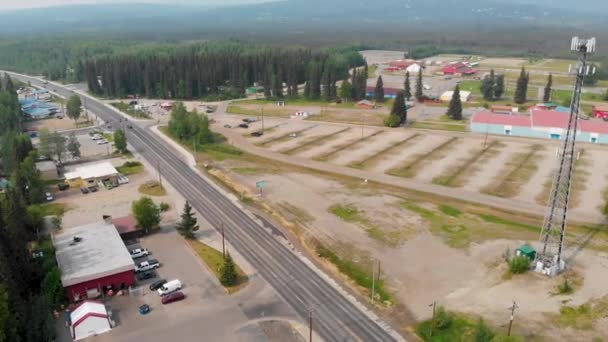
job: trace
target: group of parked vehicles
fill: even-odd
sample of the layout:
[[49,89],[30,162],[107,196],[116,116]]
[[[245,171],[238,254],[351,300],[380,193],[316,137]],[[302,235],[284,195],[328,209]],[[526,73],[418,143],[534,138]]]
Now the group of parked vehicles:
[[[161,304],[167,304],[185,299],[184,293],[180,291],[183,285],[179,279],[175,279],[168,281],[165,279],[160,279],[153,282],[149,285],[149,290],[157,292],[161,298]],[[160,267],[161,265],[159,261],[155,259],[150,259],[140,262],[136,267],[137,279],[140,281],[156,278],[157,276],[155,269]],[[136,248],[129,251],[133,259],[137,259],[149,256],[150,252],[145,248]]]

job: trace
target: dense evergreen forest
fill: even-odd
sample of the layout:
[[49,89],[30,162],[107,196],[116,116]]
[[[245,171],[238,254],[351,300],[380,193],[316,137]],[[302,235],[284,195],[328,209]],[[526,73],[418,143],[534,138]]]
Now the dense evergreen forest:
[[353,67],[362,66],[365,62],[355,48],[338,49],[314,52],[305,48],[275,48],[261,47],[235,42],[226,43],[205,43],[160,51],[149,50],[132,53],[105,56],[89,59],[84,62],[83,73],[91,92],[106,97],[124,97],[129,94],[135,94],[147,97],[186,99],[200,98],[210,94],[228,93],[237,95],[244,94],[246,88],[255,85],[263,87],[266,97],[296,96],[298,92],[298,85],[309,82],[313,99],[321,96],[321,88],[329,90],[334,89],[325,97],[336,97],[335,82],[348,77],[348,70]]
[[51,341],[54,336],[54,327],[50,308],[55,308],[65,301],[65,293],[60,282],[60,274],[55,262],[52,246],[47,238],[42,238],[40,233],[43,215],[38,204],[43,200],[44,186],[35,165],[36,153],[28,136],[21,133],[22,115],[13,83],[9,77],[5,76],[0,83],[0,119],[1,173],[7,176],[10,181],[9,185],[0,195],[0,341],[35,342]]

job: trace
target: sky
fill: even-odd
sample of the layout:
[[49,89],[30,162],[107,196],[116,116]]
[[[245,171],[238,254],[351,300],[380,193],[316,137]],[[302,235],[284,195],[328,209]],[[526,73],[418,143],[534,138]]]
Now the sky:
[[254,3],[265,2],[262,0],[15,0],[0,0],[0,10],[7,10],[42,7],[47,7],[60,5],[81,4],[106,4],[129,3],[163,3],[187,5],[203,5],[207,6],[212,5],[228,5],[248,3]]

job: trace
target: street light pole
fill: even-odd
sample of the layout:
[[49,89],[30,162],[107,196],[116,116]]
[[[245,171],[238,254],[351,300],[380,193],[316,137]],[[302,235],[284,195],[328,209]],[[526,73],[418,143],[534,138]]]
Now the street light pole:
[[312,342],[313,324],[312,308],[309,308],[309,342]]

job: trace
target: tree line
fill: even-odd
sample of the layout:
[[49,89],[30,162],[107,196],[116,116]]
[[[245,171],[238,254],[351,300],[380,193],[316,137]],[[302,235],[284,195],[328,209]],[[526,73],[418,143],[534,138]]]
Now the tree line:
[[[42,226],[42,214],[36,204],[43,200],[44,185],[35,166],[37,155],[28,136],[22,133],[22,114],[18,104],[18,99],[11,80],[6,74],[0,83],[0,140],[2,151],[2,172],[10,177],[9,185],[0,195],[0,341],[14,341],[27,342],[50,341],[54,339],[54,325],[49,308],[55,307],[65,299],[65,293],[61,285],[59,271],[56,266],[52,247],[47,239],[45,244],[39,233]],[[37,242],[39,254],[35,258],[29,246],[32,241]]]
[[83,74],[91,92],[97,95],[115,98],[135,94],[151,98],[164,98],[187,99],[199,98],[212,94],[220,94],[226,92],[244,94],[247,87],[255,85],[263,86],[265,97],[297,96],[298,92],[298,85],[306,82],[309,87],[309,97],[314,98],[321,97],[321,89],[324,89],[324,97],[334,97],[336,92],[332,84],[346,74],[349,68],[363,63],[362,57],[354,50],[332,50],[317,52],[303,48],[267,48],[235,43],[217,46],[211,43],[185,49],[173,49],[135,54],[110,55],[85,60],[83,67]]

